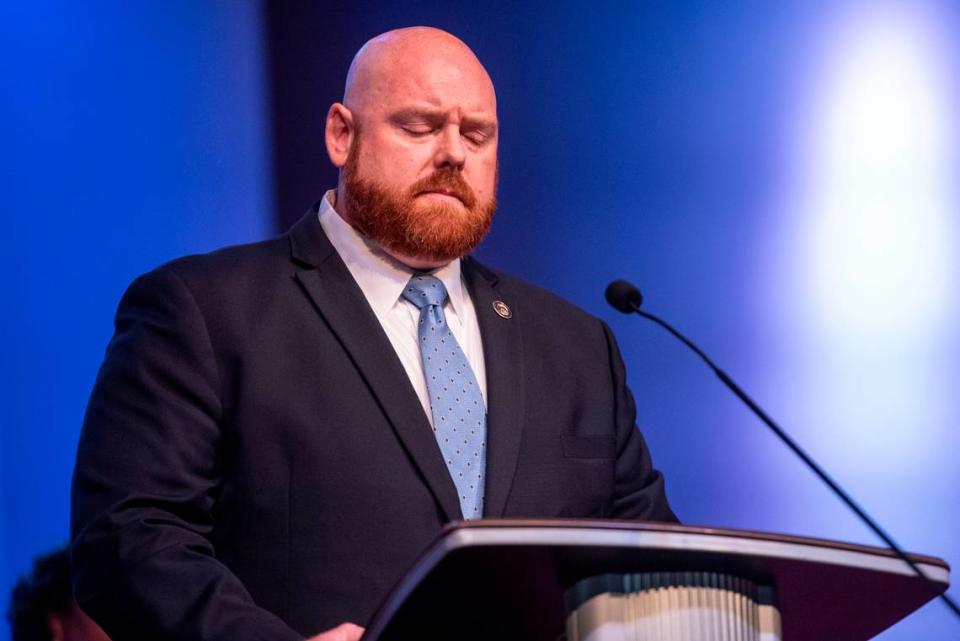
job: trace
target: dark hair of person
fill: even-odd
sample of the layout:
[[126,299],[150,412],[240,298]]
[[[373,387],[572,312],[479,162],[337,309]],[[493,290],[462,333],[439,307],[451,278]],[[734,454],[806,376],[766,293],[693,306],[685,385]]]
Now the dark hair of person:
[[21,577],[13,589],[7,614],[11,629],[12,641],[51,641],[51,635],[47,620],[48,613],[65,611],[69,608],[72,597],[69,550],[67,545],[35,558],[32,570],[28,575]]

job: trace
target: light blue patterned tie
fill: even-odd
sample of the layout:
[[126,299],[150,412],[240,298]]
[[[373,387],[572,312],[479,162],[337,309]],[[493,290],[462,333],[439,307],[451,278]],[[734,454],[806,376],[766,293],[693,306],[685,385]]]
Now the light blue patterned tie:
[[443,310],[448,294],[442,282],[434,276],[421,274],[413,276],[405,288],[403,296],[419,308],[418,338],[433,418],[435,435],[444,459],[458,492],[462,513],[466,519],[481,518],[483,510],[485,464],[486,415],[484,402],[474,373],[461,348],[448,327]]

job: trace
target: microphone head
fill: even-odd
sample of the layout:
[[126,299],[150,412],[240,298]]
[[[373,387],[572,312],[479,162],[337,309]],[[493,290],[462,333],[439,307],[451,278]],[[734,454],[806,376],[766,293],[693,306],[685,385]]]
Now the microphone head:
[[632,284],[624,280],[615,280],[608,285],[605,292],[605,297],[608,303],[616,309],[624,313],[633,313],[638,311],[641,307],[643,298],[641,292]]

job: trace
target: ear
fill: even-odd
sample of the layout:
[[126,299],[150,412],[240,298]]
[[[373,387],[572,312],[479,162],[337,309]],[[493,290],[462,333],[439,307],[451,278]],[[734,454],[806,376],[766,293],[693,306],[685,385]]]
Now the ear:
[[325,140],[328,155],[333,165],[340,168],[346,164],[356,130],[352,112],[341,103],[334,103],[330,108],[326,119]]
[[61,613],[51,611],[46,614],[46,620],[50,635],[50,639],[53,641],[64,641],[64,625],[63,618]]

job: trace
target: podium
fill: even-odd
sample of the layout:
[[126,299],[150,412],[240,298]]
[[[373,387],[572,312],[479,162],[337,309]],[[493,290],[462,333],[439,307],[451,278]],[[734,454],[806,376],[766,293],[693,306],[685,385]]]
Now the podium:
[[[949,583],[949,567],[942,559],[920,555],[909,556],[934,583],[925,582],[888,549],[818,539],[739,530],[605,520],[524,520],[492,519],[449,524],[387,597],[368,626],[363,641],[407,641],[424,639],[556,641],[565,638],[569,616],[575,627],[591,602],[623,584],[659,588],[669,585],[671,578],[703,587],[714,580],[714,589],[752,584],[777,618],[779,637],[751,637],[801,641],[817,640],[856,641],[870,639],[945,591]],[[724,632],[706,638],[735,638]],[[598,632],[581,638],[606,638]],[[594,607],[591,617],[606,610]]]

